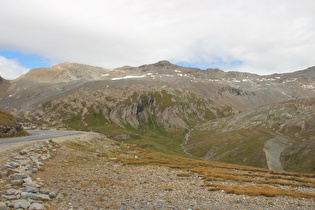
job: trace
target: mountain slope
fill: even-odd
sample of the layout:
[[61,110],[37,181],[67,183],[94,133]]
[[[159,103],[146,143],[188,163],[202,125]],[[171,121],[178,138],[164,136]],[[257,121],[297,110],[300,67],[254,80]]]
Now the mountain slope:
[[7,92],[10,85],[10,81],[3,79],[0,75],[0,100],[7,95]]
[[211,160],[255,166],[279,170],[301,171],[305,172],[314,173],[315,171],[314,165],[315,147],[315,98],[301,99],[287,102],[268,105],[246,112],[226,118],[220,120],[216,120],[196,127],[190,134],[189,138],[184,146],[187,152],[195,156],[200,157],[205,160]]
[[[295,144],[296,133],[289,134],[295,127],[294,121],[280,121],[292,116],[298,122],[304,123],[306,127],[313,124],[313,118],[309,118],[305,111],[295,104],[279,103],[296,100],[302,103],[306,98],[314,97],[315,89],[315,67],[291,73],[261,76],[255,74],[235,72],[225,72],[218,69],[211,69],[203,70],[178,66],[166,61],[161,61],[157,63],[135,67],[126,66],[114,69],[108,69],[79,64],[65,63],[48,68],[40,68],[34,69],[14,81],[6,81],[0,101],[0,109],[7,111],[20,119],[54,126],[66,126],[76,129],[98,131],[118,140],[136,144],[142,147],[177,155],[188,156],[182,148],[187,133],[191,128],[197,127],[191,133],[191,137],[185,146],[186,151],[202,158],[277,169],[296,170],[305,170],[306,166],[313,163],[305,161],[310,153],[306,151],[315,146],[309,141],[301,141],[315,135],[312,129],[300,130]],[[207,122],[220,125],[223,121],[224,128],[217,130],[198,129],[200,125]],[[205,140],[208,135],[213,139],[212,144]],[[301,153],[305,154],[302,159],[303,163],[299,160]],[[227,156],[233,150],[234,156]],[[287,148],[288,142],[294,146]],[[218,149],[211,144],[219,145]],[[229,116],[229,118],[220,120],[220,119]],[[288,127],[291,122],[293,127]],[[283,132],[287,128],[287,132]]]

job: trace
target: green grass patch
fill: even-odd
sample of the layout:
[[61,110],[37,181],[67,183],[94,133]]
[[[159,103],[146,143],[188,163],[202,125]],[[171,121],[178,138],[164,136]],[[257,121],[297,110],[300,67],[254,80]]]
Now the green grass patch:
[[217,132],[201,131],[196,129],[192,132],[187,145],[188,151],[192,155],[209,160],[216,160],[228,163],[243,165],[248,165],[258,167],[266,167],[266,159],[264,154],[263,149],[265,143],[268,139],[272,138],[272,135],[265,131],[261,130],[253,130],[243,129],[225,132]]

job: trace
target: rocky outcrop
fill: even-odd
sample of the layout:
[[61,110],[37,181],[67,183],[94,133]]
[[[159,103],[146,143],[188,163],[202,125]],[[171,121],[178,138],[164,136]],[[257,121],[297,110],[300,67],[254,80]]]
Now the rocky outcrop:
[[186,129],[197,123],[231,114],[233,110],[230,108],[215,105],[211,100],[199,97],[187,91],[177,89],[175,93],[161,89],[143,88],[138,92],[122,88],[121,89],[101,88],[91,94],[90,90],[81,89],[70,95],[65,96],[57,100],[47,102],[39,106],[40,110],[24,113],[17,110],[14,111],[17,116],[31,120],[41,121],[46,123],[53,124],[69,123],[74,122],[78,125],[86,126],[97,125],[105,125],[113,123],[123,127],[130,126],[134,128],[154,129],[161,127],[168,129]]
[[19,133],[23,131],[23,129],[21,125],[17,122],[15,122],[15,123],[3,125],[0,125],[0,137],[11,137],[15,136]]
[[23,128],[19,122],[10,114],[2,111],[0,111],[0,138],[7,137],[11,137],[16,136],[22,133],[23,133]]

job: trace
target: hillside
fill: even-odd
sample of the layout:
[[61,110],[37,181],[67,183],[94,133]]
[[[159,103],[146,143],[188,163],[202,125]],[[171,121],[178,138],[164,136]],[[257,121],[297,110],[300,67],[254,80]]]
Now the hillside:
[[[313,172],[312,162],[314,130],[310,129],[313,124],[313,99],[315,91],[315,67],[290,73],[260,76],[255,74],[236,72],[225,72],[218,69],[211,69],[203,70],[178,66],[166,61],[161,61],[157,63],[135,67],[126,66],[114,69],[108,69],[73,63],[64,63],[48,68],[36,68],[14,81],[10,82],[4,92],[4,96],[0,101],[0,108],[12,114],[22,120],[35,122],[47,126],[64,126],[74,129],[100,132],[116,140],[134,144],[157,151],[188,157],[193,156],[207,160],[215,160],[281,170],[287,170]],[[218,132],[207,125],[221,125],[227,126]],[[220,148],[214,148],[207,137],[215,139]],[[309,108],[302,108],[295,103],[309,103]],[[185,137],[191,134],[185,145]],[[277,148],[278,153],[274,152],[271,148]],[[299,123],[305,124],[302,130]],[[264,120],[257,120],[258,115]],[[293,129],[301,129],[295,133]],[[231,122],[226,124],[221,122]],[[281,160],[279,165],[279,156]]]
[[0,100],[7,95],[8,88],[10,85],[10,81],[6,80],[0,76],[0,88],[1,86],[0,91]]
[[24,132],[22,127],[14,116],[10,114],[0,110],[0,138],[10,137],[17,136],[22,136],[27,134],[28,133]]
[[205,124],[197,126],[190,133],[184,146],[187,152],[204,160],[211,160],[268,168],[276,170],[302,171],[311,173],[315,173],[315,162],[314,158],[315,154],[315,98],[303,99],[263,106],[256,109],[219,120],[215,120]]

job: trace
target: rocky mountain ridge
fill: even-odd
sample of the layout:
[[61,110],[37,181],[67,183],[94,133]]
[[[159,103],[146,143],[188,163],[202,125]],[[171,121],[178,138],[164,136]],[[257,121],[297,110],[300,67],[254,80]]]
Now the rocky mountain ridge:
[[[81,87],[88,86],[120,86],[118,85],[135,86],[139,84],[148,87],[159,87],[173,89],[180,88],[191,92],[201,97],[208,98],[219,104],[227,104],[241,110],[276,102],[299,98],[305,98],[311,96],[315,93],[314,75],[315,67],[305,70],[292,73],[282,74],[275,74],[267,76],[261,76],[253,74],[236,72],[226,72],[216,69],[211,69],[203,70],[178,66],[165,61],[154,64],[137,67],[123,67],[115,69],[108,69],[79,64],[65,63],[54,66],[50,68],[36,68],[14,81],[3,91],[0,108],[4,110],[12,108],[20,108],[27,109],[36,108],[38,104],[43,103],[47,100],[57,98],[62,94],[66,94]],[[0,87],[5,87],[1,83]]]
[[[264,148],[265,143],[276,135],[281,140],[280,124],[286,129],[291,121],[274,120],[284,116],[277,116],[278,109],[272,112],[267,120],[264,114],[273,109],[268,105],[273,104],[279,107],[283,107],[284,115],[301,116],[310,120],[306,122],[312,124],[312,118],[307,118],[307,113],[305,109],[298,110],[303,115],[297,115],[294,109],[286,109],[287,105],[282,102],[295,100],[302,102],[306,98],[314,97],[315,89],[315,67],[291,73],[277,74],[262,76],[248,73],[232,72],[225,72],[218,69],[211,69],[203,70],[178,66],[166,61],[161,61],[157,63],[135,67],[126,66],[114,69],[108,69],[79,64],[65,63],[48,68],[37,68],[11,82],[3,92],[4,96],[0,101],[0,109],[5,110],[21,119],[55,126],[67,126],[76,129],[97,131],[119,140],[125,141],[155,150],[180,155],[187,155],[181,148],[186,133],[191,129],[204,123],[220,122],[229,119],[235,128],[227,127],[217,134],[221,138],[226,134],[231,136],[239,135],[238,139],[250,139],[249,145],[255,145],[259,141],[259,152],[260,156],[252,157],[253,153],[246,155],[240,163],[263,167],[269,167]],[[295,146],[291,148],[294,154],[315,148],[310,144],[304,147],[302,140],[309,137],[300,137],[296,142]],[[185,151],[206,159],[205,156],[190,150],[199,147],[197,141],[192,141],[195,145],[185,145]],[[224,147],[227,153],[232,150],[237,154],[233,144],[224,140],[229,147]],[[208,153],[208,157],[217,157],[215,150],[204,147]],[[248,117],[251,112],[265,120]],[[314,135],[314,130],[307,129],[307,136]],[[239,163],[239,160],[231,158],[227,161]],[[285,166],[289,170],[301,170],[292,168]],[[235,134],[235,130],[243,132]],[[267,106],[265,110],[260,106]],[[263,136],[260,140],[256,136]],[[222,154],[221,158],[227,157]],[[240,125],[244,126],[236,129]]]

